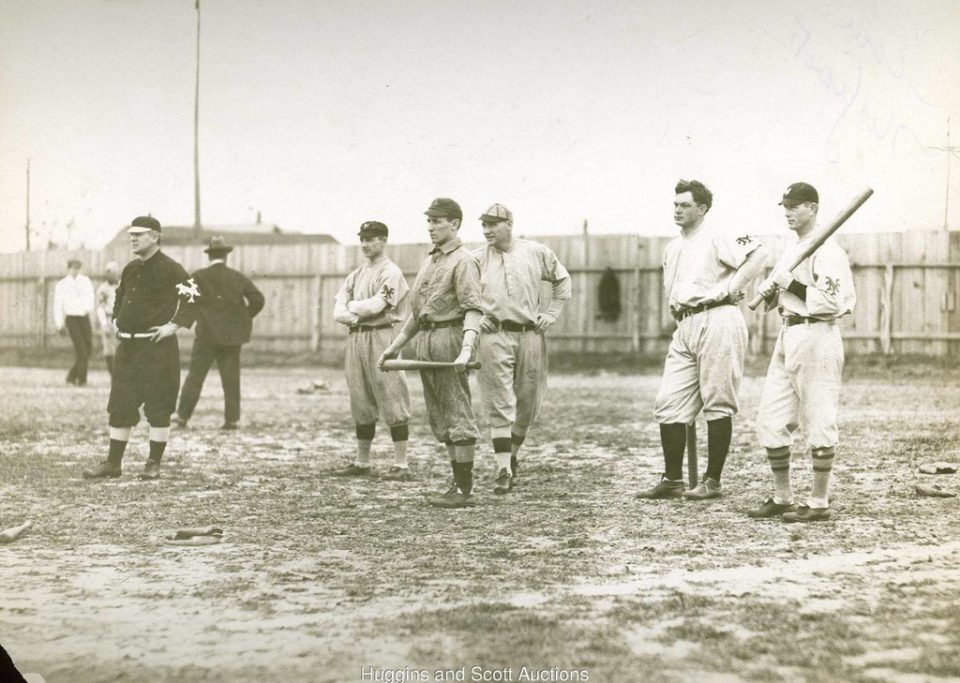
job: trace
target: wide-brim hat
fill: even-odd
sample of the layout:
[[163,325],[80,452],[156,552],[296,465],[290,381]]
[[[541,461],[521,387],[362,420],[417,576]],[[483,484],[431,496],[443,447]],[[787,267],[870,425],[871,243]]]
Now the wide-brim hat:
[[216,236],[210,239],[209,246],[203,251],[208,254],[220,253],[225,254],[230,252],[235,248],[232,246],[227,244],[224,238],[220,236]]

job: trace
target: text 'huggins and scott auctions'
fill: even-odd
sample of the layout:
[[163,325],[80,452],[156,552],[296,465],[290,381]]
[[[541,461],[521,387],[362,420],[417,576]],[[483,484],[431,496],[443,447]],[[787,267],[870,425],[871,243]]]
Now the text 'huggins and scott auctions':
[[479,666],[463,666],[456,668],[416,668],[412,667],[394,668],[384,668],[373,666],[361,666],[361,675],[360,680],[381,683],[420,683],[444,681],[461,682],[485,682],[496,683],[517,681],[538,682],[559,682],[582,683],[590,680],[589,673],[586,669],[564,669],[555,667],[547,668],[522,666],[518,667],[490,668]]

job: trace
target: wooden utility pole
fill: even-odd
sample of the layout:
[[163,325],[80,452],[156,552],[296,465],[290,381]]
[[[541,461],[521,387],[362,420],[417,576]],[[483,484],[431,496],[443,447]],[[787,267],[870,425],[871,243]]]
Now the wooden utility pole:
[[31,246],[30,241],[30,159],[28,159],[26,171],[26,218],[25,227],[26,251],[30,251]]
[[194,230],[195,236],[199,239],[201,235],[201,216],[199,162],[199,133],[198,129],[199,119],[199,89],[200,67],[200,0],[196,0],[195,6],[196,12],[196,59],[195,82],[194,129],[194,175],[195,207]]

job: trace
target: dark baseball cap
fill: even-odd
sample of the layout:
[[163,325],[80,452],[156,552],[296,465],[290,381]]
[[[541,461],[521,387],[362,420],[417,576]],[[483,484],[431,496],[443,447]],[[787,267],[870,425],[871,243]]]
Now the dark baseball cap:
[[362,224],[358,234],[361,238],[368,237],[388,237],[388,228],[384,223],[377,221],[367,221]]
[[462,219],[462,211],[459,205],[453,200],[449,198],[441,198],[434,199],[429,208],[424,212],[426,216],[435,217],[446,217],[452,219]]
[[790,185],[784,193],[779,204],[789,208],[807,202],[819,203],[819,196],[817,191],[812,185],[802,182],[798,182]]
[[132,220],[127,231],[129,233],[142,233],[152,230],[157,232],[161,232],[161,226],[158,220],[150,216],[139,216]]

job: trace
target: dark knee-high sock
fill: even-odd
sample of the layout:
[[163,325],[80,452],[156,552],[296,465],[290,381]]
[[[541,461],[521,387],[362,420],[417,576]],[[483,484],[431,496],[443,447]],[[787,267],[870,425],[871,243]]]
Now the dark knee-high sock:
[[729,450],[732,433],[732,417],[726,417],[708,421],[708,464],[705,476],[719,482]]
[[686,425],[681,423],[660,423],[661,440],[663,449],[665,466],[665,475],[668,480],[683,480],[683,460],[686,443]]

